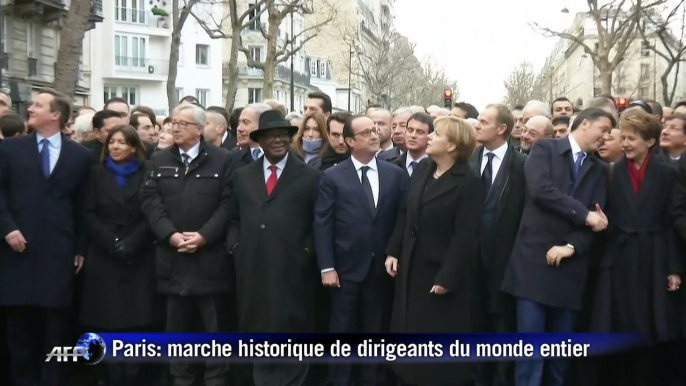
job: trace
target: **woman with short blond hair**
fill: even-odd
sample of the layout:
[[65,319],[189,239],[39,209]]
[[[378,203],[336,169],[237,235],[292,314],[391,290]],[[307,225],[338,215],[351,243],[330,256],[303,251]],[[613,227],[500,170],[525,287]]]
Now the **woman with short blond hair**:
[[[478,232],[483,210],[485,191],[480,179],[470,168],[468,159],[476,145],[476,137],[472,128],[465,120],[452,116],[436,118],[434,132],[430,134],[426,152],[430,158],[421,162],[412,176],[407,204],[401,206],[395,230],[387,251],[386,267],[388,274],[397,279],[391,330],[400,333],[467,333],[476,332],[485,319],[485,311],[480,296],[478,272]],[[469,365],[462,363],[404,365],[393,368],[405,383],[421,386],[471,384]]]

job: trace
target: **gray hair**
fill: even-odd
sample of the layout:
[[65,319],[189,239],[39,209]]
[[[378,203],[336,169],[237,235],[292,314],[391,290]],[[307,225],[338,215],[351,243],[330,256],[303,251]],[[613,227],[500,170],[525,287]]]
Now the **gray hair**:
[[536,100],[530,100],[526,105],[522,111],[524,115],[527,110],[533,110],[539,114],[535,115],[541,115],[551,119],[551,114],[549,106],[544,102]]
[[392,117],[396,117],[396,116],[408,114],[411,115],[413,114],[413,111],[408,107],[397,108],[392,114]]
[[194,122],[199,128],[205,127],[206,123],[206,115],[205,110],[196,105],[190,104],[184,104],[177,106],[174,110],[172,116],[186,110],[190,110],[193,112]]
[[265,103],[252,103],[254,104],[250,104],[245,108],[249,108],[255,111],[257,120],[261,115],[261,114],[267,111],[272,110],[271,106]]
[[296,112],[292,112],[285,116],[285,118],[288,122],[289,121],[293,119],[303,119],[303,117],[300,113]]
[[92,122],[94,114],[88,114],[77,117],[74,121],[74,128],[76,139],[76,141],[82,141],[84,134],[88,133],[93,131],[93,126]]

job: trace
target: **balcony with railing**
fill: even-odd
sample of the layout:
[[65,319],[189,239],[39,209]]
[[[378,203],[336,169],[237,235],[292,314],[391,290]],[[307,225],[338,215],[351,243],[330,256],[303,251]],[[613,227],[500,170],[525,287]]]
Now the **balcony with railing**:
[[46,23],[54,22],[66,17],[69,7],[69,0],[11,0],[2,3],[6,5],[3,10],[3,14],[19,18],[29,18],[42,23]]
[[158,16],[153,14],[150,10],[135,8],[115,7],[114,15],[114,19],[117,23],[128,24],[135,26],[164,29],[171,30],[170,18],[166,16]]
[[91,29],[95,27],[94,24],[101,22],[104,20],[102,0],[93,0],[89,16],[89,21],[92,27]]
[[114,68],[116,74],[132,76],[141,79],[160,80],[164,80],[168,74],[169,60],[154,60],[145,58],[127,57],[116,56],[115,59],[115,64]]
[[[264,79],[264,73],[261,69],[250,67],[245,63],[238,63],[238,74],[242,77]],[[291,75],[290,69],[282,66],[276,66],[275,79],[283,82],[290,83]],[[302,72],[295,71],[293,75],[294,80],[294,84],[304,87],[310,87],[310,75]],[[229,63],[224,61],[222,69],[223,77],[229,77]]]

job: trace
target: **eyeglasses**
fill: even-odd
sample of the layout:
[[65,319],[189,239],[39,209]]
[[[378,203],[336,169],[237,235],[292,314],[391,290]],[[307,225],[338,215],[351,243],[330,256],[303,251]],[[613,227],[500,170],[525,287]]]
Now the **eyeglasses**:
[[360,135],[364,137],[368,137],[372,134],[378,135],[378,129],[376,128],[372,129],[368,129],[354,134],[354,136],[356,136]]
[[181,121],[172,121],[171,124],[172,129],[173,127],[177,126],[183,129],[187,128],[189,124],[190,125],[198,126],[197,124],[189,122]]

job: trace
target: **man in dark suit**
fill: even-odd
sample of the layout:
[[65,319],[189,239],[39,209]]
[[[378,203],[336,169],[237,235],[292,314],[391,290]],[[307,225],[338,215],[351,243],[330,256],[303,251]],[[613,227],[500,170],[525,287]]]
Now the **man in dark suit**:
[[[484,332],[497,333],[511,333],[516,332],[515,298],[501,291],[500,289],[518,232],[525,199],[525,182],[524,167],[526,156],[516,151],[508,140],[514,125],[514,117],[505,105],[489,105],[481,113],[475,126],[478,142],[483,145],[473,153],[469,161],[473,171],[480,176],[486,192],[480,235],[481,281],[488,300],[489,324],[484,328]],[[512,363],[502,360],[493,366],[487,363],[477,365],[473,374],[474,381],[477,386],[513,384]]]
[[[228,299],[234,287],[231,263],[227,257],[225,245],[230,202],[229,175],[229,152],[224,149],[206,144],[201,138],[205,122],[205,113],[202,108],[189,104],[183,104],[176,108],[172,115],[172,132],[175,143],[172,147],[156,152],[148,164],[147,176],[140,193],[143,211],[158,241],[156,252],[157,291],[167,296],[167,308],[166,327],[168,332],[189,332],[196,329],[195,320],[201,321],[201,331],[215,333],[225,330],[229,319]],[[206,364],[205,383],[219,386],[228,384],[228,365],[215,362]],[[192,368],[186,362],[171,362],[171,373],[176,385],[192,385],[194,378]]]
[[[606,229],[608,222],[601,209],[605,201],[608,177],[607,165],[593,156],[615,125],[614,116],[602,110],[591,108],[582,111],[574,121],[571,134],[567,137],[553,140],[542,140],[535,143],[525,165],[525,174],[528,192],[519,230],[502,287],[504,291],[517,297],[517,315],[518,333],[567,333],[573,331],[577,315],[581,308],[594,233]],[[543,376],[544,360],[518,361],[516,368],[516,383],[523,385],[539,385]],[[569,365],[567,360],[551,360],[548,370],[552,385],[562,385]]]
[[682,114],[673,114],[665,120],[664,128],[661,134],[659,146],[656,146],[656,158],[660,161],[675,168],[677,168],[680,159],[686,149],[686,115]]
[[239,168],[255,161],[263,155],[263,151],[258,144],[250,139],[250,133],[257,130],[259,126],[259,119],[261,114],[271,109],[268,104],[260,103],[257,103],[246,106],[242,111],[240,115],[237,131],[237,142],[238,148],[231,153],[231,157],[230,176]]
[[[351,149],[351,158],[325,171],[320,186],[316,205],[314,226],[315,246],[323,285],[332,288],[331,297],[330,331],[334,333],[351,333],[356,332],[377,333],[382,331],[384,322],[390,311],[390,282],[384,267],[386,247],[395,225],[399,203],[406,197],[408,186],[408,176],[398,167],[386,162],[377,162],[375,156],[379,146],[378,132],[372,120],[363,116],[353,116],[344,124],[344,135],[346,143]],[[337,365],[330,368],[329,377],[334,385],[351,385],[356,383],[351,376],[351,365]],[[382,381],[381,366],[364,366],[360,384],[375,385]]]
[[90,150],[92,159],[95,164],[100,164],[104,144],[111,129],[115,126],[125,124],[125,122],[120,113],[112,110],[101,110],[93,115],[92,121],[93,123],[93,131],[95,138],[89,141],[84,142],[83,145]]
[[[434,130],[433,119],[430,115],[423,113],[416,113],[411,116],[408,121],[405,130],[405,143],[406,151],[397,158],[390,162],[398,166],[406,171],[409,177],[411,177],[421,161],[429,157],[426,153],[429,136]],[[382,158],[379,155],[378,159]]]
[[228,112],[223,107],[215,106],[211,106],[206,109],[209,118],[210,116],[210,112],[215,113],[220,115],[224,118],[223,120],[217,119],[213,120],[217,122],[215,126],[217,130],[218,136],[220,139],[219,146],[224,148],[230,151],[236,147],[237,143],[237,139],[235,135],[230,128],[229,124],[230,118]]
[[[28,112],[29,124],[35,129],[31,135],[8,138],[0,145],[0,230],[6,242],[0,245],[0,306],[7,307],[7,328],[13,384],[17,386],[50,385],[67,385],[63,372],[64,364],[53,362],[45,363],[45,355],[53,346],[73,346],[75,337],[69,337],[69,310],[72,304],[74,274],[81,270],[86,246],[83,226],[84,216],[83,197],[91,164],[89,151],[60,133],[69,120],[71,108],[70,101],[53,90],[40,90]],[[35,371],[41,363],[42,369]]]
[[401,108],[394,111],[392,115],[391,128],[391,139],[394,147],[389,150],[383,151],[377,156],[378,159],[390,162],[394,162],[395,161],[406,152],[405,131],[409,120],[413,113],[409,108]]
[[[236,171],[234,178],[231,216],[227,243],[235,260],[237,277],[243,278],[237,284],[237,293],[240,304],[239,333],[315,333],[315,297],[319,284],[319,275],[311,243],[314,215],[314,208],[321,171],[305,164],[299,157],[289,154],[290,140],[299,129],[289,124],[277,110],[270,110],[260,116],[260,129],[251,133],[251,137],[264,151],[264,156],[258,161]],[[254,364],[253,378],[256,385],[304,385],[308,370],[306,362],[294,365],[272,364]]]

